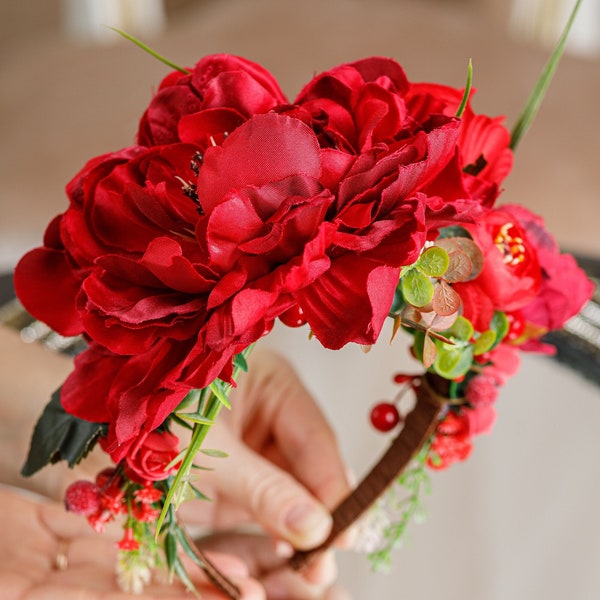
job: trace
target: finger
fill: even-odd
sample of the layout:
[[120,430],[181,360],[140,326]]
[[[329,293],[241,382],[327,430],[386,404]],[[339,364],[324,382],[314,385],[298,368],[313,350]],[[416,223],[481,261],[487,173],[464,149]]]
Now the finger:
[[325,540],[331,528],[332,522],[330,514],[325,507],[291,476],[256,454],[231,435],[220,439],[230,457],[220,462],[215,473],[218,483],[219,493],[231,502],[235,501],[252,515],[259,524],[276,537],[285,539],[298,548],[308,549],[317,545]]
[[308,569],[301,573],[293,571],[288,568],[279,569],[270,573],[262,578],[262,582],[266,590],[269,599],[277,600],[281,599],[310,600],[322,599],[333,585],[337,577],[337,566],[333,552],[327,552],[312,566],[310,572]]
[[293,475],[330,509],[349,493],[350,487],[346,474],[347,468],[342,459],[335,434],[315,401],[307,390],[290,364],[277,354],[262,351],[252,366],[256,370],[255,379],[248,392],[260,394],[264,401],[259,403],[263,412],[262,417],[271,423],[273,437],[280,452],[289,466]]

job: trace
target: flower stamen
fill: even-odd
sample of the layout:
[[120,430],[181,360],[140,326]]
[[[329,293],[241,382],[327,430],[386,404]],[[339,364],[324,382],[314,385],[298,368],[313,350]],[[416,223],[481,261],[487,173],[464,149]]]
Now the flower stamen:
[[494,243],[503,256],[503,262],[509,266],[516,266],[524,262],[526,250],[523,240],[520,236],[514,236],[509,232],[515,227],[513,223],[509,222],[503,225],[494,239]]

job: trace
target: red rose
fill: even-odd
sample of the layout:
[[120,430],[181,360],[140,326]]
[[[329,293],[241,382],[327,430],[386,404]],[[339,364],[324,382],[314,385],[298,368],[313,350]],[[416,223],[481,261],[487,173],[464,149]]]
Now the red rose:
[[132,480],[144,484],[153,481],[160,481],[165,479],[176,470],[177,466],[166,468],[179,454],[179,441],[177,437],[169,432],[151,431],[143,441],[132,448],[125,458],[127,476]]
[[252,115],[266,112],[287,101],[278,84],[269,72],[259,65],[240,57],[221,54],[208,56],[199,61],[189,73],[173,72],[164,79],[141,120],[138,135],[138,144],[146,146],[162,145],[183,141],[195,143],[203,150],[213,143],[221,143],[226,132],[230,133]]
[[522,316],[529,322],[548,331],[562,328],[567,320],[576,315],[593,294],[594,285],[577,264],[573,256],[561,253],[555,240],[546,229],[542,218],[519,206],[512,205],[507,208],[518,217],[537,253],[542,271],[541,287],[536,297],[521,310]]

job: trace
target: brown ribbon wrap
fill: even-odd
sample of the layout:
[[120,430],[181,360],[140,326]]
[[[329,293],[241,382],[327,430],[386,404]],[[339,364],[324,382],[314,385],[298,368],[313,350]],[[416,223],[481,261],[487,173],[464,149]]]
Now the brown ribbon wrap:
[[409,464],[433,433],[441,412],[448,400],[448,381],[428,374],[421,378],[421,383],[416,390],[416,405],[408,415],[401,431],[381,458],[358,485],[332,512],[333,525],[329,537],[318,547],[305,551],[297,551],[290,560],[291,567],[298,570],[309,564],[316,555],[330,547],[336,538],[354,523],[385,491],[396,479]]

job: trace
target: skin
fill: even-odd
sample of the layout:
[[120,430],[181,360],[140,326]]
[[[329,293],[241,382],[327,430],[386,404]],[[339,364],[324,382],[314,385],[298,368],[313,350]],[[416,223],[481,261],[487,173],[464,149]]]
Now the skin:
[[[217,564],[241,587],[244,599],[264,598],[300,600],[348,598],[335,583],[337,571],[333,554],[329,551],[302,573],[294,573],[284,565],[295,548],[309,548],[326,539],[332,522],[328,512],[350,489],[332,429],[288,363],[274,352],[254,351],[249,372],[231,397],[235,410],[223,412],[205,444],[227,451],[231,459],[215,459],[215,471],[203,477],[201,489],[216,501],[184,504],[181,513],[185,520],[220,531],[200,542],[209,550],[219,551]],[[24,345],[14,332],[0,328],[0,362],[4,367],[0,401],[4,412],[0,427],[0,481],[36,492],[40,497],[24,496],[18,490],[0,488],[0,510],[7,516],[0,543],[0,589],[6,590],[7,599],[34,600],[59,597],[68,600],[124,599],[130,597],[117,590],[114,574],[115,540],[123,535],[120,529],[104,535],[95,534],[83,518],[65,512],[61,499],[67,484],[76,479],[92,479],[106,464],[106,455],[96,451],[73,471],[58,464],[25,481],[17,473],[26,452],[32,427],[51,392],[59,386],[71,369],[71,361],[38,345]],[[180,587],[148,587],[140,599],[180,597],[187,593]],[[204,599],[223,598],[191,567]],[[70,563],[65,571],[56,570],[55,562],[58,550],[66,546]],[[234,528],[252,522],[256,535],[239,534]],[[31,377],[31,365],[35,365],[35,377]]]

